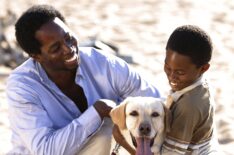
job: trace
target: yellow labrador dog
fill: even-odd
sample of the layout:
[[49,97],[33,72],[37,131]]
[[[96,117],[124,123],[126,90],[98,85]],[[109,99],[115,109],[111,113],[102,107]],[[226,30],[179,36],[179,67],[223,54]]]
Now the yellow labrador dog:
[[[154,154],[155,155],[160,154],[161,147],[164,140],[165,132],[165,115],[166,117],[165,108],[163,102],[161,99],[150,97],[129,97],[124,100],[121,104],[115,107],[110,113],[112,121],[119,127],[120,131],[125,138],[128,143],[134,148],[136,148],[136,155],[150,155]],[[128,155],[129,153],[121,146],[116,152],[120,155]],[[116,143],[113,139],[111,146],[112,146],[111,150],[113,150]]]

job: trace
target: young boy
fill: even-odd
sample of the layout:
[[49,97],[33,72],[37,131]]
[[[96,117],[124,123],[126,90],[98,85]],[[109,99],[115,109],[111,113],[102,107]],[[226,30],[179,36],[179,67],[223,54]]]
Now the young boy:
[[214,136],[215,131],[214,130],[214,112],[215,112],[213,99],[210,94],[209,87],[203,75],[210,67],[209,61],[210,61],[212,54],[212,43],[210,37],[203,30],[196,26],[186,25],[177,28],[171,35],[166,46],[166,55],[164,67],[164,70],[167,76],[171,89],[170,100],[166,106],[171,110],[172,118],[170,126],[171,130],[166,133],[166,137],[164,142],[162,154],[175,152],[179,154],[192,154],[205,155],[215,153],[217,148],[217,140]]
[[[204,79],[203,74],[208,70],[210,66],[209,62],[212,55],[212,43],[210,37],[203,30],[196,26],[189,25],[185,25],[175,29],[175,31],[170,36],[166,46],[166,55],[165,59],[164,70],[167,76],[171,90],[170,98],[166,104],[172,115],[172,119],[170,122],[170,131],[166,133],[165,140],[162,149],[162,155],[173,155],[188,154],[199,155],[218,154],[218,142],[215,136],[214,125],[214,112],[215,112],[213,99],[210,94],[209,87],[206,80]],[[119,139],[117,130],[115,126],[114,135],[115,139],[123,145],[130,152],[134,153],[128,145]]]

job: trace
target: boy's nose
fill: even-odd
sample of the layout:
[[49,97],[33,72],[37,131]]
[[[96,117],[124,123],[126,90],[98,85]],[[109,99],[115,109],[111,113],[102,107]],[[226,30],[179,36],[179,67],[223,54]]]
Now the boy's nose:
[[172,79],[172,80],[177,78],[176,74],[174,73],[176,72],[172,72],[169,74],[169,78]]

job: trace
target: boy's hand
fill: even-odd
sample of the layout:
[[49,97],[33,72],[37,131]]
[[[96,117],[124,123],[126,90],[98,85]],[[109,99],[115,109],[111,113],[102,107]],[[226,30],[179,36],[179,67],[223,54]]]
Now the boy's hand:
[[135,151],[128,143],[123,136],[120,131],[117,125],[114,125],[113,128],[112,133],[114,138],[117,143],[118,143],[128,151],[131,155],[135,155],[136,152]]

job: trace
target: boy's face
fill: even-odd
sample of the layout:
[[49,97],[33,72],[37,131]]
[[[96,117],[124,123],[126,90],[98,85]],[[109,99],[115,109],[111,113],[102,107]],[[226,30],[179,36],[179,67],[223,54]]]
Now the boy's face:
[[168,51],[167,49],[164,67],[164,70],[167,76],[169,83],[169,84],[172,89],[172,91],[178,91],[194,83],[204,72],[208,70],[209,66],[209,64],[204,65],[200,67],[197,67],[191,60],[188,56],[182,55],[176,52],[169,49]]

